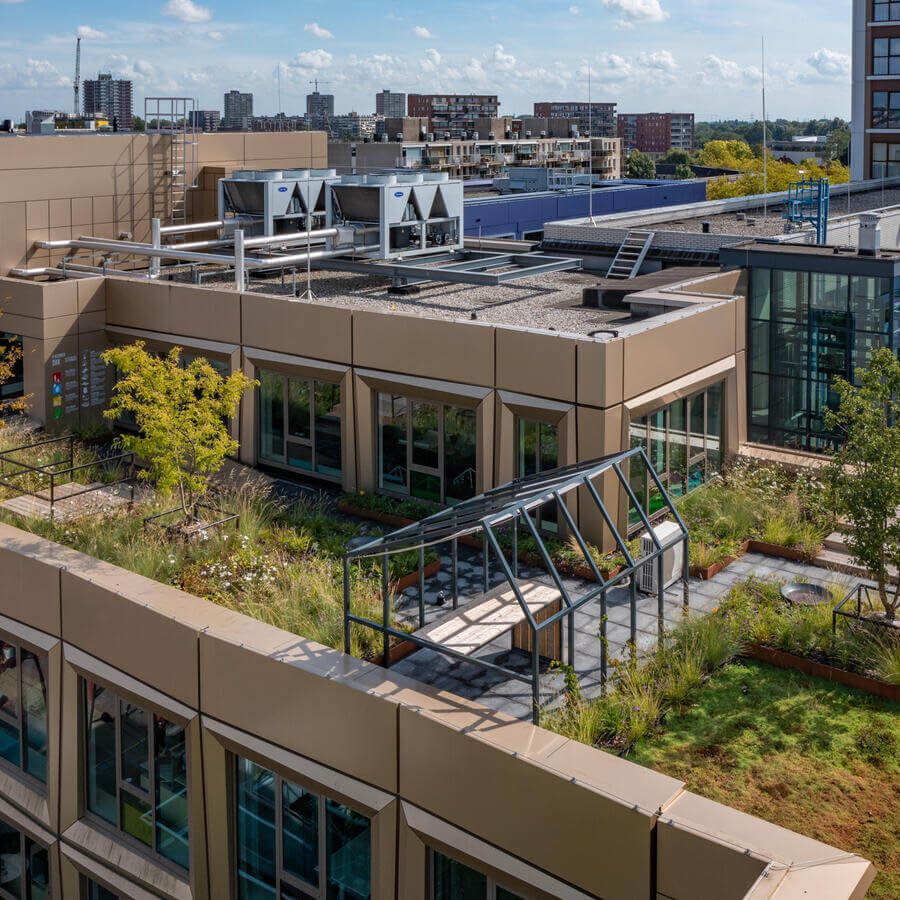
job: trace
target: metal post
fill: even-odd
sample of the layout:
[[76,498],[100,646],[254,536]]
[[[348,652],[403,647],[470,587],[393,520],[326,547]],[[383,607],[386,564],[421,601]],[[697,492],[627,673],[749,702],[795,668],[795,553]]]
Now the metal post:
[[[151,218],[151,243],[154,248],[159,248],[162,246],[161,241],[161,224],[159,218]],[[151,278],[158,278],[160,273],[161,258],[157,257],[151,257],[149,265],[149,274]]]
[[235,287],[237,291],[243,292],[245,285],[245,267],[244,244],[244,229],[237,229],[234,234],[235,268]]
[[458,538],[454,536],[451,542],[451,579],[452,601],[452,607],[454,610],[458,608],[458,602],[459,598],[458,591]]
[[690,595],[689,576],[690,572],[689,561],[689,536],[685,536],[683,553],[684,555],[683,564],[683,588],[682,592],[683,596],[683,611],[686,615],[689,611],[690,605]]
[[390,597],[389,574],[389,554],[384,552],[382,562],[382,586],[383,620],[382,630],[383,638],[383,664],[385,668],[389,668],[390,660],[390,637],[387,627],[390,621]]
[[419,613],[419,627],[424,629],[425,623],[425,553],[424,546],[419,546],[419,553],[418,591]]
[[664,591],[664,553],[660,553],[657,559],[657,575],[658,581],[657,588],[658,610],[658,640],[661,645],[664,638]]
[[532,629],[532,701],[533,705],[532,714],[532,721],[534,725],[539,725],[540,687],[539,676],[540,678],[539,662],[538,639],[538,633]]
[[633,650],[636,649],[637,613],[637,570],[632,572],[630,579],[630,639]]
[[350,619],[349,621],[350,607],[350,563],[349,558],[345,556],[343,560],[343,597],[344,619],[344,652],[349,655],[351,651]]
[[514,576],[518,579],[519,575],[518,564],[519,564],[518,555],[518,515],[516,515],[513,520],[512,541],[512,568]]
[[603,590],[600,599],[601,620],[600,629],[601,655],[601,686],[605,688],[607,676],[607,591]]
[[483,534],[483,589],[486,594],[489,590],[489,551],[487,531],[485,530]]

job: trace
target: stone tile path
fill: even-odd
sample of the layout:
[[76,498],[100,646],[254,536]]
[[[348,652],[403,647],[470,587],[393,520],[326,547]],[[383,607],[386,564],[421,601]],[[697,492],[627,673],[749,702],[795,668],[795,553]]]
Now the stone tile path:
[[[36,492],[35,495],[24,494],[2,501],[0,505],[5,509],[24,518],[37,518],[48,519],[52,517],[56,520],[74,519],[128,505],[132,499],[132,490],[129,484],[120,484],[107,486],[102,483],[79,484],[73,482],[55,487],[52,508],[49,489]],[[147,491],[136,486],[134,493],[135,503],[146,498]]]
[[[531,719],[531,688],[528,683],[508,678],[470,663],[453,660],[431,649],[421,649],[393,666],[391,670],[479,702],[518,719]],[[792,582],[807,581],[818,584],[852,583],[852,578],[815,566],[749,553],[709,581],[690,578],[690,614],[709,613],[735,583],[751,575]],[[585,604],[575,615],[575,669],[585,696],[596,696],[601,686],[600,599]],[[607,636],[610,658],[626,659],[631,631],[630,589],[624,586],[610,589],[607,599]],[[653,650],[658,638],[657,597],[638,593],[636,605],[636,645],[641,655]],[[449,560],[444,560],[442,572],[426,581],[426,623],[451,613]],[[478,651],[474,656],[530,675],[531,655],[511,648],[508,634]],[[461,603],[483,591],[481,555],[475,550],[460,553],[458,589]],[[666,591],[663,618],[666,628],[671,628],[683,617],[681,582]],[[414,586],[395,599],[396,615],[418,625],[418,591]],[[541,700],[546,707],[558,700],[563,677],[542,665]],[[594,585],[580,580],[564,580],[574,599]],[[546,571],[520,566],[520,576],[550,583]],[[445,606],[437,606],[435,602],[439,590],[445,593]],[[499,583],[499,576],[490,583]]]

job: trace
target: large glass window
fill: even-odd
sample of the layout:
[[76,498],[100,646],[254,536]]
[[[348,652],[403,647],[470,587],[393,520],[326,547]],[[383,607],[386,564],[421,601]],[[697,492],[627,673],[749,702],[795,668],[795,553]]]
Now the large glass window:
[[4,900],[49,900],[51,895],[50,886],[50,869],[47,849],[2,819],[0,819],[0,897]]
[[[672,496],[680,496],[703,485],[722,468],[723,383],[719,382],[694,395],[678,400],[645,416],[632,420],[629,427],[631,449],[643,447],[661,482]],[[663,506],[662,494],[649,476],[642,462],[638,461],[630,466],[630,485],[640,506],[649,517],[655,515]],[[633,505],[629,512],[629,525],[640,523],[640,517]]]
[[82,900],[120,900],[119,896],[113,892],[89,878],[82,876],[81,881],[81,894]]
[[248,759],[237,757],[236,762],[235,796],[236,800],[237,892],[239,900],[365,900],[371,895],[371,831],[369,818],[344,805],[306,790]]
[[[519,419],[517,423],[518,438],[517,475],[523,477],[553,470],[559,466],[558,425],[524,419]],[[537,524],[542,530],[554,533],[559,532],[555,502],[546,504],[537,510]]]
[[261,370],[259,374],[259,453],[261,460],[330,478],[339,479],[341,475],[341,428],[342,414],[341,385]]
[[872,95],[872,108],[871,127],[882,129],[900,129],[900,92],[875,91]]
[[866,364],[875,348],[890,345],[892,286],[889,278],[770,270],[761,268],[751,270],[751,298],[772,293],[771,310],[751,301],[748,311],[748,352],[749,438],[756,441],[818,452],[834,445],[837,436],[826,433],[825,412],[839,401],[833,387],[834,378],[852,379],[856,368]]
[[45,784],[47,776],[47,657],[43,654],[37,654],[13,642],[0,639],[0,759]]
[[11,378],[0,385],[0,416],[8,411],[6,407],[9,402],[23,396],[24,389],[23,341],[22,336],[6,332],[0,332],[0,356],[7,358],[14,358]]
[[880,142],[873,142],[872,147],[872,168],[871,177],[875,179],[900,175],[900,144]]
[[476,495],[476,410],[388,394],[377,394],[377,410],[379,487],[384,490],[438,503],[452,505]]
[[186,742],[184,729],[159,715],[119,697],[109,689],[95,683],[82,680],[82,693],[85,742],[85,803],[88,811],[178,866],[189,869],[189,851]]
[[874,21],[895,21],[900,20],[900,3],[895,0],[874,0],[873,11],[873,15]]
[[429,900],[524,900],[520,895],[504,887],[492,878],[457,861],[435,850],[430,850]]
[[900,38],[873,38],[872,75],[895,75],[900,74]]

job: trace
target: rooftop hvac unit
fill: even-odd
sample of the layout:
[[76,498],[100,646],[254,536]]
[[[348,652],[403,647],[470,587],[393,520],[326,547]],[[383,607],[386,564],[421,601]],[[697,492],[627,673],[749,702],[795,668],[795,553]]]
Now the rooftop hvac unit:
[[[663,552],[663,588],[666,589],[681,578],[684,564],[684,546],[683,541]],[[657,579],[659,562],[657,557],[643,562],[640,571],[640,590],[645,593],[658,594],[658,584]],[[676,522],[665,521],[655,526],[653,531],[661,546],[683,532]],[[647,532],[641,536],[640,552],[643,559],[656,550],[652,537]]]
[[525,138],[529,140],[532,136],[532,132],[530,130],[526,130],[525,133]]
[[493,132],[489,132],[488,135],[488,140],[491,141],[495,140],[495,136]]

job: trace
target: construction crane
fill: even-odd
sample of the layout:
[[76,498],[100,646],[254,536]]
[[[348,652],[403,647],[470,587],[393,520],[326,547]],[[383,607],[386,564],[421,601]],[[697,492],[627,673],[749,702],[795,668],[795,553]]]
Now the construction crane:
[[80,47],[81,37],[76,37],[76,57],[75,61],[74,92],[74,113],[77,117],[80,113],[79,105],[80,87],[80,68],[81,54]]

